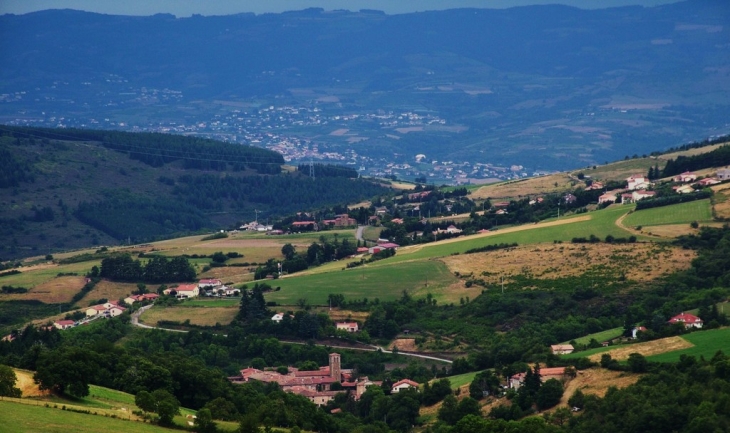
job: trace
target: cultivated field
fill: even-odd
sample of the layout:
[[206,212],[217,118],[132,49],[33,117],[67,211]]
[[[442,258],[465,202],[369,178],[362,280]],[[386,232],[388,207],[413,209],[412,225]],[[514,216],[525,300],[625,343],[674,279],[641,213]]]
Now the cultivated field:
[[[51,263],[19,268],[21,274],[9,275],[0,278],[0,285],[8,285],[31,288],[50,281],[56,278],[59,273],[75,273],[80,276],[86,274],[95,265],[99,265],[99,261],[86,262],[70,264],[59,265]],[[4,299],[0,296],[0,300]]]
[[623,361],[627,359],[631,353],[638,353],[647,357],[668,352],[684,349],[692,346],[691,343],[679,336],[675,336],[646,342],[609,347],[570,354],[565,356],[567,358],[573,358],[578,357],[582,354],[592,361],[599,362],[602,355],[608,353],[614,360]]
[[651,226],[670,224],[689,224],[694,221],[701,222],[711,222],[713,218],[710,200],[706,199],[666,206],[647,209],[636,211],[628,215],[623,219],[622,224],[626,227],[631,227],[642,226],[645,231],[652,231]]
[[730,354],[730,328],[722,328],[713,330],[697,331],[682,336],[682,338],[693,346],[678,350],[659,354],[649,357],[649,361],[662,362],[677,362],[682,354],[697,357],[703,356],[707,359],[711,359],[718,350],[722,351],[726,354]]
[[445,257],[441,259],[452,272],[458,272],[463,275],[472,273],[475,278],[483,278],[487,283],[498,284],[503,276],[506,283],[510,282],[512,276],[520,275],[538,278],[557,278],[589,274],[616,279],[622,275],[632,281],[648,281],[679,270],[689,268],[691,260],[697,255],[692,251],[654,243],[626,244],[579,244],[565,244],[533,245],[481,253],[465,254]]
[[[623,333],[623,328],[621,327],[611,329],[591,334],[578,338],[573,340],[578,344],[588,344],[593,339],[599,342],[606,341],[615,338],[619,336]],[[570,342],[568,341],[559,344],[567,344]]]
[[267,301],[274,301],[284,305],[293,305],[301,298],[307,299],[311,305],[326,305],[329,293],[343,294],[347,300],[367,298],[372,301],[377,298],[382,301],[398,299],[404,290],[415,296],[423,297],[430,292],[438,299],[442,299],[448,287],[456,280],[443,263],[431,261],[417,261],[389,266],[364,266],[344,271],[339,270],[328,273],[317,273],[269,281],[269,285],[282,287],[280,291],[270,292],[265,295]]
[[585,394],[603,397],[609,387],[624,388],[629,386],[637,382],[641,375],[632,373],[613,371],[600,368],[593,368],[579,371],[577,376],[567,382],[560,402],[560,406],[568,406],[568,400],[576,390],[580,389]]
[[715,215],[719,218],[730,218],[730,184],[720,184],[722,185],[717,185],[712,188],[715,193],[713,197],[713,208]]
[[156,306],[148,310],[140,317],[140,321],[145,324],[153,326],[158,326],[158,322],[162,320],[175,321],[183,322],[189,320],[190,324],[202,326],[213,326],[217,324],[226,325],[232,321],[238,312],[238,306],[218,307],[193,306],[179,305],[181,306],[160,307]]
[[[56,277],[31,287],[27,293],[5,294],[0,295],[0,301],[17,300],[35,300],[50,304],[61,303],[67,303],[71,301],[73,296],[78,293],[85,283],[84,277],[80,276],[66,276],[62,277]],[[5,281],[1,282],[6,285]]]
[[[79,301],[77,305],[80,307],[86,307],[93,301],[100,299],[107,299],[111,301],[116,301],[125,298],[138,289],[136,284],[132,283],[122,283],[105,280],[101,280],[86,296]],[[150,292],[154,292],[157,287],[151,285],[147,287]]]
[[479,200],[489,198],[493,200],[498,199],[502,200],[507,199],[524,197],[530,195],[538,195],[561,192],[574,188],[577,183],[566,173],[558,173],[550,175],[526,179],[486,185],[472,191],[469,198],[473,200]]

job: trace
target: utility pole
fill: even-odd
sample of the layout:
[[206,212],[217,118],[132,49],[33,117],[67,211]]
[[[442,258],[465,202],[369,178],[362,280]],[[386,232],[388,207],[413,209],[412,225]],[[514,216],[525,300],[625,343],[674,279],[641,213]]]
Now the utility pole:
[[258,224],[258,213],[261,212],[255,209],[255,223]]

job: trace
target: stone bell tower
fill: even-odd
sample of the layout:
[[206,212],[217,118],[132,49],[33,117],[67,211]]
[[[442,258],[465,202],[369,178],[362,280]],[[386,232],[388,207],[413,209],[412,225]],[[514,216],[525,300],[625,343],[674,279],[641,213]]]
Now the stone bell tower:
[[329,360],[330,376],[337,381],[341,381],[341,361],[340,354],[336,353],[329,353]]

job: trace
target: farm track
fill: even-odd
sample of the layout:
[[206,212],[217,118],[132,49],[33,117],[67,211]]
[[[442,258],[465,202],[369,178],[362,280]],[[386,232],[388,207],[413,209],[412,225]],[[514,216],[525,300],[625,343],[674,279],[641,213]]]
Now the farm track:
[[[139,309],[132,314],[131,319],[132,325],[146,329],[156,329],[169,332],[186,333],[190,331],[182,330],[177,330],[166,328],[150,326],[139,322],[140,315],[149,309],[154,305],[149,305]],[[382,347],[373,345],[368,347],[357,347],[334,345],[319,343],[313,343],[317,346],[339,349],[365,351],[373,352],[380,351],[384,353],[393,353],[393,352]],[[414,357],[429,360],[437,361],[452,364],[452,360],[418,353],[397,351],[399,355]],[[282,343],[291,344],[305,345],[310,343],[304,342],[297,342],[280,340]]]

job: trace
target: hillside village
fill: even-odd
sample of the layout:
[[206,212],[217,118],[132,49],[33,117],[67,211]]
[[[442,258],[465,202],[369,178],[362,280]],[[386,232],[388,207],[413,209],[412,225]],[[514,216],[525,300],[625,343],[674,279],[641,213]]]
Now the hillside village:
[[[424,186],[345,211],[305,212],[264,224],[255,220],[212,235],[160,242],[95,252],[85,274],[64,276],[63,255],[43,265],[60,269],[58,279],[67,278],[90,287],[76,309],[39,323],[38,331],[17,328],[2,338],[0,357],[28,342],[32,331],[52,347],[56,340],[110,332],[129,340],[127,351],[174,345],[200,359],[196,369],[210,376],[197,388],[222,387],[229,394],[258,393],[260,401],[281,398],[277,404],[289,405],[299,397],[326,419],[337,420],[355,416],[353,423],[365,426],[380,400],[390,431],[428,431],[433,428],[458,429],[463,417],[476,416],[480,423],[540,421],[542,427],[564,432],[570,417],[577,427],[595,415],[586,399],[612,397],[605,392],[610,383],[622,383],[620,393],[638,392],[631,384],[666,368],[664,359],[678,359],[683,350],[698,350],[715,364],[725,358],[712,355],[725,345],[728,322],[723,310],[730,294],[712,287],[714,279],[697,281],[704,299],[683,291],[668,295],[664,285],[683,288],[702,263],[723,260],[723,251],[694,246],[699,235],[713,243],[725,235],[708,210],[724,192],[730,176],[727,167],[686,171],[659,178],[653,164],[648,171],[611,179],[593,175],[587,170],[566,175],[568,186],[560,192],[540,192],[501,198],[475,189],[453,190]],[[195,279],[157,284],[121,280],[120,263],[146,270],[150,262],[168,265],[170,252],[195,268]],[[530,254],[552,253],[554,267],[539,271],[526,261],[516,273],[493,274],[491,267],[470,264],[482,274],[460,268],[477,258],[498,267],[506,259],[519,263],[530,248]],[[684,250],[669,237],[657,237],[658,225],[621,221],[650,221],[656,213],[685,227]],[[189,395],[174,393],[180,404],[196,407],[198,419],[208,409],[218,425],[231,418],[217,410],[221,404],[198,403]],[[640,280],[627,266],[644,270],[666,260],[663,278]],[[1,277],[9,282],[3,292],[19,297],[41,292],[19,289],[13,279],[27,272],[20,266],[19,273]],[[605,314],[612,306],[626,301],[617,294],[629,290],[637,299],[622,313]],[[139,392],[90,373],[91,380],[140,396]],[[46,386],[45,365],[53,369],[51,359],[38,360],[38,386]],[[583,256],[598,248],[612,258],[604,265]],[[455,215],[429,219],[428,210],[448,206]],[[648,307],[658,298],[668,300],[661,313]],[[139,411],[164,425],[164,413]],[[160,364],[166,372],[176,371],[172,358]],[[274,421],[278,427],[300,426],[299,421]],[[551,230],[555,222],[573,228],[563,233]],[[599,372],[607,385],[589,385]],[[673,211],[681,206],[695,210],[685,216]],[[356,285],[388,274],[375,285]],[[513,307],[499,306],[503,296],[508,296]],[[520,348],[512,353],[501,348],[507,343]],[[544,327],[530,332],[521,323]],[[533,351],[529,362],[522,361],[524,351]],[[419,263],[426,265],[415,272],[407,268]],[[299,270],[290,267],[299,261],[307,264]],[[274,389],[292,397],[275,397]],[[570,317],[586,313],[578,322]]]

